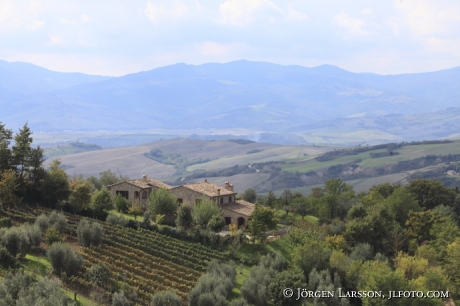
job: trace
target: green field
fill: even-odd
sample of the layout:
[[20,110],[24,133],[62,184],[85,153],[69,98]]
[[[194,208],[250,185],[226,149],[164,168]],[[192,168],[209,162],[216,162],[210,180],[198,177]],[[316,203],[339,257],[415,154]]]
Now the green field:
[[203,169],[209,170],[227,168],[236,165],[242,165],[252,163],[258,163],[270,161],[295,161],[309,158],[332,149],[326,147],[302,146],[280,146],[282,147],[271,148],[257,153],[249,154],[241,154],[234,156],[220,158],[206,163],[194,165],[187,167],[187,171],[192,172],[196,170]]
[[370,152],[371,153],[385,152],[385,149],[374,150],[357,154],[357,155],[344,156],[336,159],[324,162],[320,162],[314,159],[306,161],[302,163],[291,164],[283,164],[279,166],[285,171],[292,172],[300,171],[298,172],[305,172],[317,170],[339,164],[345,164],[353,162],[359,159],[363,160],[357,164],[368,168],[382,166],[390,164],[395,164],[401,161],[413,159],[429,155],[437,155],[460,154],[460,141],[455,141],[457,142],[442,144],[433,144],[411,145],[396,149],[400,154],[396,155],[378,158],[371,158]]

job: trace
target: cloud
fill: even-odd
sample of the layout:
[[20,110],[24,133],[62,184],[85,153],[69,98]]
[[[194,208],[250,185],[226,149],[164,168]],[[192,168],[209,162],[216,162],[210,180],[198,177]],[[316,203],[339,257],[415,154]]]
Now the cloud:
[[198,48],[199,53],[204,56],[223,56],[232,55],[243,47],[242,44],[238,43],[225,43],[225,44],[213,42],[212,41],[208,41],[203,43],[202,43],[197,46]]
[[410,28],[413,34],[420,36],[422,36],[454,34],[452,32],[458,33],[458,28],[460,25],[460,21],[458,17],[460,14],[460,4],[456,1],[429,1],[419,0],[415,1],[411,0],[405,0],[404,2],[396,1],[394,3],[395,8],[401,12],[402,16],[400,22]]
[[49,36],[50,42],[53,45],[61,45],[63,44],[63,40],[60,36],[51,34],[47,35]]
[[26,29],[29,30],[36,30],[40,28],[45,25],[45,21],[35,20],[33,21],[32,21],[26,25]]
[[0,1],[0,30],[7,30],[8,27],[16,26],[19,22],[14,4],[14,2],[10,0],[6,0],[4,1]]
[[274,3],[267,0],[229,0],[219,6],[220,15],[221,15],[220,23],[225,24],[229,24],[235,26],[244,26],[252,22],[261,17],[267,21],[273,22],[281,18],[285,15],[285,12]]
[[189,8],[185,4],[180,1],[174,1],[172,5],[168,7],[158,4],[152,2],[148,2],[144,10],[145,14],[151,22],[157,22],[161,20],[167,20],[171,18],[177,19],[183,17],[189,13]]
[[38,15],[43,9],[40,2],[33,0],[29,0],[25,2],[6,0],[0,0],[0,32],[10,32],[14,31],[19,28],[34,31],[44,26],[45,22],[39,19]]
[[43,7],[40,2],[41,1],[35,0],[27,0],[28,7],[28,11],[33,14],[36,14],[42,11],[43,11]]
[[357,35],[366,35],[371,34],[362,28],[366,25],[364,21],[359,19],[355,19],[349,16],[342,11],[342,12],[335,16],[334,20],[334,24],[342,28],[346,29],[349,33]]
[[362,10],[361,13],[365,15],[373,15],[374,13],[373,9],[369,8],[366,8]]
[[81,21],[84,23],[88,23],[92,21],[92,18],[90,17],[86,14],[82,14],[81,17]]
[[308,15],[302,12],[296,10],[291,7],[291,5],[288,6],[287,15],[288,19],[294,21],[304,21],[308,19]]

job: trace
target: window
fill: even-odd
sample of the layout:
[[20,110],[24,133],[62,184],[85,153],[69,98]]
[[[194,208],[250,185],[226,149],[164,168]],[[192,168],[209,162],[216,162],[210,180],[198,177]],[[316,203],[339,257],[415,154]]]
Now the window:
[[130,192],[126,191],[117,190],[116,193],[116,195],[120,194],[122,196],[126,199],[130,198],[129,197],[129,193]]
[[220,198],[220,204],[223,204],[223,198]]
[[136,191],[134,193],[134,198],[137,199],[139,198],[139,193],[140,192]]
[[229,201],[231,204],[232,200],[232,196],[229,196]]
[[231,223],[231,217],[225,217],[225,221],[226,225],[230,225]]
[[183,199],[182,198],[178,198],[177,201],[179,205],[183,203]]

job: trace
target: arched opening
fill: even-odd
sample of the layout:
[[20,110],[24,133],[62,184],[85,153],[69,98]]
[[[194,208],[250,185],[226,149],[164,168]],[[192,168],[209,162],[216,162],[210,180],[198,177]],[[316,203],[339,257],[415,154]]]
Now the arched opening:
[[147,191],[143,191],[142,194],[142,199],[147,199]]
[[223,204],[223,198],[220,198],[220,204]]
[[137,199],[139,198],[139,193],[140,192],[136,191],[134,193],[134,198]]
[[238,228],[243,227],[245,224],[245,219],[243,217],[239,217],[237,220],[238,224]]

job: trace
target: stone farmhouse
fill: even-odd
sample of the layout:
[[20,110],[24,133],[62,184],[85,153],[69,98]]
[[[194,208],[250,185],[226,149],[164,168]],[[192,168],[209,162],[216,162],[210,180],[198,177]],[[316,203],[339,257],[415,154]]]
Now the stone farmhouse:
[[119,193],[120,194],[132,203],[142,205],[143,208],[145,208],[150,194],[153,189],[161,188],[171,190],[172,186],[156,180],[148,178],[145,174],[142,179],[130,180],[114,184],[107,186],[107,187],[111,192],[112,197],[116,197]]
[[120,194],[133,203],[138,203],[145,208],[150,194],[152,190],[160,188],[168,189],[177,199],[179,205],[184,204],[188,204],[193,208],[205,199],[213,201],[220,206],[224,216],[226,225],[235,224],[239,227],[243,227],[247,225],[248,219],[254,209],[255,204],[242,200],[236,200],[237,193],[233,191],[233,185],[226,181],[224,187],[219,186],[211,183],[206,180],[204,182],[189,184],[173,187],[162,182],[149,178],[145,174],[142,179],[130,180],[114,184],[107,186],[113,196]]

